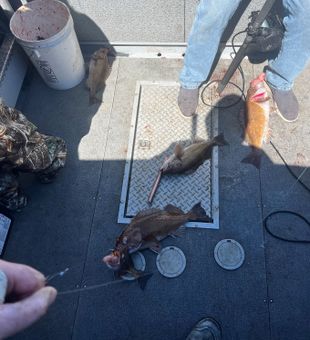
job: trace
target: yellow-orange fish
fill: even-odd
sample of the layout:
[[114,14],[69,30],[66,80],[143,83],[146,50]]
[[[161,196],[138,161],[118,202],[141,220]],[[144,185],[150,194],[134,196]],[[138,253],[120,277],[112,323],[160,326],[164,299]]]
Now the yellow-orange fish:
[[244,144],[251,146],[252,150],[249,155],[242,160],[243,163],[253,164],[256,168],[260,168],[261,156],[261,151],[263,143],[267,141],[269,134],[270,99],[268,93],[265,81],[265,74],[263,73],[255,79],[251,81],[247,94],[246,101],[246,114],[245,137]]

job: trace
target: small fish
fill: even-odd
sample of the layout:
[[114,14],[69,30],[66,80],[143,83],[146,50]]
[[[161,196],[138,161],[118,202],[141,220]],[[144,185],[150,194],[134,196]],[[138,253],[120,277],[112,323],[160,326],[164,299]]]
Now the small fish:
[[91,105],[97,102],[102,102],[96,96],[97,92],[105,87],[105,83],[111,71],[111,67],[110,67],[108,59],[108,55],[109,49],[107,48],[101,48],[93,53],[90,60],[89,69],[88,79],[86,81],[86,85],[89,90],[89,104]]
[[131,253],[138,250],[149,248],[156,252],[160,252],[160,246],[159,242],[163,239],[171,235],[178,235],[177,230],[185,223],[191,220],[196,220],[210,222],[213,220],[205,213],[199,202],[190,211],[185,213],[180,209],[172,205],[167,205],[164,210],[158,209],[148,209],[137,214],[117,239],[114,250],[108,255],[103,258],[103,262],[110,268],[116,271],[122,270],[126,259],[126,252]]
[[265,74],[263,73],[255,79],[251,81],[247,94],[246,101],[246,110],[245,139],[243,144],[251,146],[252,149],[249,155],[242,160],[243,163],[248,163],[254,165],[258,169],[260,168],[262,149],[263,142],[267,142],[269,135],[269,130],[270,100],[267,90],[267,86],[265,82]]
[[183,149],[183,147],[178,143],[175,147],[174,154],[169,157],[164,163],[161,168],[163,174],[172,174],[191,173],[195,171],[203,164],[205,160],[210,159],[212,154],[212,150],[214,146],[222,146],[228,144],[224,137],[222,133],[211,140],[212,141],[198,141]]
[[183,174],[181,173],[189,174],[194,172],[203,164],[205,160],[210,159],[212,154],[212,150],[214,146],[222,146],[228,144],[224,138],[223,134],[220,134],[212,139],[211,141],[198,141],[183,149],[183,148],[179,143],[175,147],[174,154],[167,158],[162,166],[159,171],[148,198],[148,203],[151,204],[161,180],[162,175],[169,174]]

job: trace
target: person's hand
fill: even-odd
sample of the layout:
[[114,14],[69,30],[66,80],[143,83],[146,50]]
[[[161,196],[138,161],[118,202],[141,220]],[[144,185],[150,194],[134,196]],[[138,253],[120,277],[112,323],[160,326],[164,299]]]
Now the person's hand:
[[36,321],[47,312],[48,308],[54,301],[58,292],[52,287],[45,287],[45,278],[42,273],[28,266],[19,264],[11,263],[0,260],[0,269],[6,274],[8,281],[6,300],[5,304],[0,304],[0,339],[2,339],[12,335],[20,331],[29,326]]

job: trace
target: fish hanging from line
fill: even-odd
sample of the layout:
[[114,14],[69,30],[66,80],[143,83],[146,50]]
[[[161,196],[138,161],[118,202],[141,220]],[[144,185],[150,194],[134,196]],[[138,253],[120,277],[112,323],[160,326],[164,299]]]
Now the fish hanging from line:
[[152,202],[161,179],[161,176],[167,174],[189,174],[194,172],[203,164],[205,160],[210,159],[212,155],[212,151],[214,146],[221,146],[228,145],[227,141],[224,139],[224,135],[220,134],[209,141],[197,141],[190,145],[184,148],[180,144],[176,144],[173,154],[165,160],[162,166],[159,171],[156,179],[153,185],[152,189],[148,198],[148,202],[152,204]]
[[213,220],[205,213],[199,202],[190,211],[185,213],[180,209],[172,205],[167,205],[164,210],[158,209],[149,209],[139,212],[132,220],[117,239],[114,249],[111,253],[103,258],[103,261],[107,266],[115,271],[123,271],[126,255],[136,251],[149,248],[156,252],[160,252],[160,241],[171,235],[178,235],[178,229],[185,223],[191,220],[196,220],[210,222]]
[[260,167],[263,143],[267,142],[270,136],[269,121],[270,112],[271,110],[270,99],[265,81],[265,75],[263,72],[255,79],[251,81],[250,86],[247,92],[246,101],[245,128],[244,140],[243,144],[251,147],[252,149],[250,153],[242,160],[242,163],[248,163],[254,165],[258,170]]
[[86,81],[86,85],[89,90],[89,105],[97,103],[102,101],[96,97],[97,92],[105,87],[107,79],[111,72],[111,66],[109,65],[108,56],[109,48],[100,48],[99,50],[95,51],[91,57],[89,65],[89,70],[88,77]]

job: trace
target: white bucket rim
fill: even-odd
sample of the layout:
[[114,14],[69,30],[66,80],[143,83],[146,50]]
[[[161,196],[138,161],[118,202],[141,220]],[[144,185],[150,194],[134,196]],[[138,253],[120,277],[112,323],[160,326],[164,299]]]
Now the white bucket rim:
[[[45,44],[48,44],[56,40],[57,40],[64,35],[66,30],[68,29],[68,25],[73,24],[73,22],[71,14],[68,6],[62,2],[58,0],[34,0],[30,2],[23,5],[19,7],[13,15],[10,20],[10,25],[9,23],[11,33],[12,33],[17,40],[22,44],[26,44],[39,45],[43,47],[44,47]],[[18,11],[23,8],[34,3],[47,2],[47,1],[51,2],[55,2],[59,4],[65,8],[68,14],[68,19],[66,23],[62,29],[54,35],[45,39],[41,40],[31,40],[23,39],[16,35],[13,29],[12,28],[12,24],[14,20],[16,17]]]

